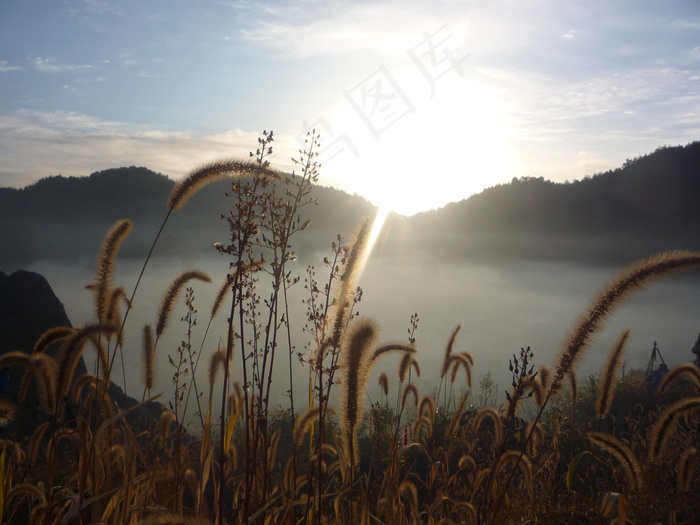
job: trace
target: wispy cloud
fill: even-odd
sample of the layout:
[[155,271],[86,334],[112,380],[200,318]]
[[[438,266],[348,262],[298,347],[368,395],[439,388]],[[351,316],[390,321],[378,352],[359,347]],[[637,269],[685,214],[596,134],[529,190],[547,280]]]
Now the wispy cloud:
[[99,14],[111,13],[112,14],[121,14],[122,12],[121,7],[118,2],[111,1],[107,0],[82,0],[85,6],[86,10]]
[[[46,176],[58,174],[69,175],[85,175],[107,168],[135,165],[147,167],[175,178],[181,176],[200,164],[216,159],[230,157],[245,157],[256,147],[258,133],[236,130],[210,135],[200,135],[184,132],[167,132],[151,130],[127,131],[128,127],[122,123],[105,121],[77,113],[64,111],[46,112],[21,110],[11,114],[0,115],[0,157],[4,158],[0,170],[0,185],[22,187]],[[292,154],[284,144],[284,140],[282,136],[276,157],[281,163],[273,163],[276,168],[290,170],[290,163],[286,161]]]
[[73,65],[60,63],[48,58],[42,57],[36,57],[31,61],[34,68],[35,69],[42,72],[58,73],[59,72],[94,69],[95,66],[89,65]]
[[262,47],[278,55],[296,58],[306,58],[316,56],[330,56],[361,51],[390,52],[404,53],[422,31],[444,24],[447,15],[443,11],[438,15],[425,4],[418,2],[401,2],[397,1],[373,2],[362,1],[353,3],[351,7],[346,3],[339,1],[322,2],[315,0],[295,1],[273,4],[261,4],[255,8],[245,5],[235,7],[245,10],[248,26],[240,31],[243,40]]
[[0,72],[5,72],[21,70],[23,69],[22,67],[18,66],[8,65],[10,64],[6,61],[0,61]]

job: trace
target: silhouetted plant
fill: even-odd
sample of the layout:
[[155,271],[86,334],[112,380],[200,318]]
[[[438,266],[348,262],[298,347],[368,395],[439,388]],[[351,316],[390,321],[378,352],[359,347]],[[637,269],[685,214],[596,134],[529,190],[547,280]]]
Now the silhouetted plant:
[[[181,208],[202,184],[232,174],[230,211],[223,216],[230,238],[215,245],[228,264],[202,336],[195,346],[197,322],[192,280],[211,281],[196,269],[179,275],[167,291],[154,323],[143,328],[144,401],[123,407],[110,382],[112,365],[125,343],[123,335],[137,285],[129,296],[113,279],[120,244],[131,228],[130,220],[118,221],[102,242],[94,284],[95,322],[75,329],[59,327],[42,334],[31,353],[9,352],[0,358],[0,368],[22,368],[19,400],[36,391],[42,418],[25,441],[0,439],[0,515],[6,523],[339,523],[574,523],[598,521],[617,511],[618,520],[685,522],[693,519],[699,482],[697,449],[700,372],[692,363],[673,367],[654,394],[646,391],[635,370],[617,378],[627,331],[613,347],[602,375],[577,390],[575,372],[587,345],[620,302],[651,279],[700,265],[700,253],[674,251],[637,262],[606,287],[576,323],[554,367],[533,365],[535,352],[526,346],[508,362],[513,383],[498,407],[490,372],[483,374],[476,406],[471,405],[472,354],[455,350],[460,326],[448,335],[436,392],[421,392],[417,337],[418,314],[411,315],[407,343],[379,344],[379,324],[357,314],[363,292],[355,278],[369,232],[369,221],[362,222],[348,243],[339,234],[322,268],[308,267],[305,282],[307,315],[303,322],[291,318],[288,291],[302,280],[293,273],[294,237],[307,227],[302,208],[315,202],[310,193],[318,178],[318,136],[312,132],[295,162],[302,173],[285,177],[269,168],[273,132],[264,132],[249,160],[216,161],[193,171],[175,187],[167,203],[168,215]],[[186,333],[179,346],[169,350],[174,391],[169,409],[156,412],[147,396],[155,387],[155,353],[178,301],[184,299]],[[289,408],[270,406],[274,371],[283,360],[289,362]],[[372,400],[370,373],[387,352],[400,352],[394,373],[379,371],[380,401]],[[227,306],[226,335],[217,349],[207,352],[206,340],[214,318]],[[307,407],[294,406],[294,364],[308,370]],[[190,396],[194,394],[202,433],[195,437],[185,432]],[[75,376],[79,360],[88,347],[97,355],[94,373]],[[0,401],[0,428],[10,424],[22,409]],[[195,374],[201,355],[208,356],[207,387],[197,388]],[[294,328],[310,340],[303,351],[297,351]],[[53,343],[63,345],[56,360],[44,351]],[[131,418],[141,409],[149,411],[145,422]],[[233,381],[234,369],[243,382]]]

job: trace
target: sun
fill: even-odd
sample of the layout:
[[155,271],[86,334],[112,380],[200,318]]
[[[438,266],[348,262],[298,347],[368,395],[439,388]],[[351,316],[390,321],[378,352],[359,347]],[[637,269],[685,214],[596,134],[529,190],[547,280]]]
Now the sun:
[[486,86],[471,82],[454,82],[440,85],[433,98],[413,96],[415,111],[402,116],[380,133],[373,133],[351,108],[333,117],[340,123],[335,132],[336,145],[340,136],[352,143],[352,149],[346,148],[345,155],[339,155],[325,164],[322,170],[350,192],[364,196],[386,213],[386,209],[406,216],[440,207],[450,202],[462,200],[494,184],[511,179],[514,170],[508,159],[508,134],[497,97]]

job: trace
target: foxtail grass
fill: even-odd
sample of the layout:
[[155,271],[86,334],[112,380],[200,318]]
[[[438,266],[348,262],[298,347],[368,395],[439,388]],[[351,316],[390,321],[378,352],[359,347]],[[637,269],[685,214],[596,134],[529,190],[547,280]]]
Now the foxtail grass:
[[72,402],[76,405],[80,404],[81,399],[85,399],[85,402],[94,405],[98,405],[102,418],[106,420],[114,416],[116,413],[114,400],[109,390],[108,383],[104,378],[90,374],[85,374],[76,380],[72,393]]
[[[175,211],[181,210],[191,197],[208,184],[228,176],[243,175],[267,171],[267,167],[262,167],[252,162],[233,159],[209,163],[193,170],[174,186],[166,202],[167,212],[154,238],[127,303],[127,307],[122,318],[117,337],[120,339],[125,327],[129,313],[144,274],[153,253],[171,214]],[[117,353],[115,351],[110,362],[110,372],[113,367]],[[126,390],[126,378],[124,377],[124,387]]]
[[[321,408],[319,407],[313,407],[301,414],[294,423],[293,440],[295,448],[297,448],[301,446],[303,439],[306,434],[312,426],[315,420],[319,417]],[[329,406],[327,409],[329,414],[334,412]]]
[[417,387],[415,383],[409,383],[404,387],[401,402],[401,410],[403,411],[407,405],[408,400],[409,396],[413,398],[413,408],[417,408],[419,396]]
[[229,159],[211,162],[194,169],[183,178],[179,180],[173,188],[167,202],[168,210],[177,211],[184,207],[190,198],[205,186],[213,182],[232,176],[259,175],[265,174],[274,178],[279,178],[279,173],[261,166],[258,162],[236,159]]
[[378,377],[378,384],[380,388],[381,392],[385,398],[388,397],[389,391],[389,379],[388,375],[383,371]]
[[472,429],[475,433],[478,432],[483,423],[487,418],[492,422],[494,449],[503,441],[503,424],[500,415],[496,409],[491,407],[484,407],[475,414],[471,422]]
[[581,317],[578,323],[572,331],[560,356],[550,392],[555,392],[561,387],[563,379],[569,372],[574,370],[580,359],[582,352],[592,337],[601,329],[606,318],[634,292],[641,289],[651,281],[684,270],[700,267],[700,252],[678,251],[672,251],[658,254],[638,261],[630,265],[600,293]]
[[683,452],[677,466],[677,490],[682,493],[689,492],[692,480],[693,480],[693,472],[698,462],[698,450],[694,447],[688,447]]
[[420,377],[421,373],[420,365],[412,353],[406,352],[402,357],[400,361],[399,360],[398,373],[399,380],[402,384],[405,381],[411,369],[415,370],[417,376]]
[[340,346],[341,340],[348,318],[348,314],[359,265],[361,260],[362,253],[364,252],[369,233],[369,220],[365,219],[361,224],[354,234],[348,246],[349,250],[340,280],[340,284],[332,326],[331,346],[336,347]]
[[588,435],[589,439],[595,444],[608,452],[618,460],[622,466],[626,476],[629,487],[635,492],[639,492],[644,484],[643,472],[640,465],[631,449],[614,436],[608,434],[597,432],[590,432]]
[[553,371],[551,367],[545,365],[538,367],[537,375],[537,379],[545,392],[550,388],[553,377]]
[[659,416],[653,425],[650,432],[649,441],[648,454],[649,462],[653,464],[666,449],[670,438],[679,417],[697,411],[700,407],[700,397],[681,400],[664,409]]
[[357,426],[362,412],[363,393],[371,365],[371,348],[378,337],[378,328],[375,322],[369,319],[363,319],[357,321],[347,339],[347,344],[343,351],[342,365],[344,369],[344,377],[342,393],[342,416],[349,453],[350,467],[354,468],[357,456],[359,452],[356,433]]
[[612,402],[617,378],[622,362],[622,356],[625,345],[630,333],[627,329],[620,337],[609,354],[601,373],[598,388],[598,394],[594,406],[599,421],[605,418],[609,413],[612,406]]
[[436,411],[436,403],[434,397],[427,395],[422,397],[419,403],[417,413],[419,417],[426,417],[430,419],[432,424],[434,422]]
[[672,384],[682,378],[688,378],[694,383],[696,387],[700,388],[700,369],[693,363],[684,363],[671,368],[664,376],[659,385],[659,392],[663,392]]
[[450,383],[453,384],[456,382],[457,376],[461,368],[465,371],[465,378],[468,387],[471,387],[472,381],[471,367],[473,366],[473,359],[470,353],[464,352],[450,356],[450,365],[451,369],[450,376]]
[[58,408],[63,406],[61,403],[69,391],[70,386],[74,378],[74,372],[82,354],[86,343],[93,334],[100,333],[114,332],[117,328],[112,325],[89,325],[76,331],[66,342],[59,365],[59,371],[56,383],[55,408],[54,414],[60,414],[63,412]]
[[469,391],[465,391],[461,397],[459,402],[456,406],[451,416],[449,424],[446,430],[446,436],[453,436],[457,427],[460,423],[466,408],[470,393]]
[[125,219],[116,222],[107,233],[102,244],[98,260],[98,268],[96,285],[95,289],[96,293],[96,310],[98,322],[103,322],[107,320],[107,312],[112,285],[112,279],[116,258],[120,247],[124,239],[130,232],[132,228],[132,221]]
[[74,333],[74,329],[71,327],[54,327],[43,333],[36,342],[33,349],[34,354],[43,352],[54,343],[65,339],[69,337]]
[[154,363],[155,357],[155,349],[152,329],[150,325],[145,325],[143,331],[142,349],[144,381],[144,391],[150,391],[153,389],[155,377]]
[[[529,486],[530,490],[532,490],[532,482],[533,474],[531,461],[527,455],[518,450],[511,450],[513,449],[504,451],[499,457],[494,471],[497,473],[505,471],[506,467],[519,468],[523,474],[525,483]],[[491,479],[495,479],[494,475]]]
[[38,353],[31,356],[29,359],[30,368],[25,371],[19,393],[19,400],[24,403],[26,401],[32,381],[37,391],[39,402],[39,409],[46,413],[50,413],[56,401],[55,396],[58,373],[58,365],[56,361],[45,353]]
[[[539,421],[550,398],[561,389],[564,379],[571,376],[579,362],[584,350],[592,338],[604,325],[606,318],[634,292],[641,289],[651,281],[685,270],[693,269],[700,266],[700,252],[678,251],[660,253],[633,263],[626,268],[622,273],[603,289],[579,318],[566,341],[558,360],[551,386],[544,401],[537,414],[535,422]],[[495,523],[514,474],[513,470],[499,495],[495,500],[491,517],[491,523]],[[650,458],[652,462],[656,452],[650,451]],[[526,448],[531,436],[527,436],[525,444]]]
[[197,280],[208,283],[211,282],[211,278],[203,272],[196,270],[190,270],[184,272],[175,279],[170,286],[163,300],[157,322],[155,331],[157,339],[163,334],[175,301],[180,292],[185,284],[191,280]]
[[538,423],[531,422],[526,425],[525,432],[525,436],[531,436],[527,444],[527,454],[533,458],[537,455],[539,449],[545,437],[545,431],[542,424],[538,422]]
[[453,331],[446,346],[440,375],[441,379],[445,377],[449,370],[452,363],[451,357],[452,359],[453,350],[456,338],[461,329],[461,325],[458,325]]

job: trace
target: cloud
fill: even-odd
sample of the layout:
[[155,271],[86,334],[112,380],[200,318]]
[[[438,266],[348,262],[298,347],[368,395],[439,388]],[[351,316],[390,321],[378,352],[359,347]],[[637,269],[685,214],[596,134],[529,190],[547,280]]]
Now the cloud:
[[23,68],[19,66],[12,66],[6,61],[0,61],[0,72],[7,72],[11,71],[22,70]]
[[[49,175],[86,175],[99,170],[122,166],[143,166],[176,178],[205,162],[220,158],[239,157],[247,158],[250,150],[254,150],[257,143],[258,132],[234,130],[216,134],[204,135],[185,132],[168,132],[152,130],[128,131],[126,125],[116,122],[105,121],[79,113],[62,111],[42,112],[31,110],[21,110],[10,114],[0,115],[0,157],[4,158],[0,170],[0,180],[4,186],[23,187]],[[292,170],[292,165],[286,161],[294,150],[286,146],[284,137],[279,137],[273,164],[277,169]]]
[[447,13],[436,13],[419,2],[407,7],[406,2],[391,1],[379,2],[358,2],[351,5],[338,1],[322,2],[315,0],[305,1],[263,5],[255,9],[247,5],[237,9],[245,9],[245,15],[250,20],[249,27],[242,29],[240,36],[246,42],[254,44],[281,56],[296,58],[306,58],[314,56],[331,56],[361,51],[390,52],[405,53],[425,31],[442,26],[449,17]]
[[81,70],[94,69],[94,66],[90,65],[72,65],[56,63],[52,59],[39,57],[35,57],[32,61],[32,65],[37,70],[43,72],[57,73],[57,72]]
[[109,13],[117,14],[121,14],[121,10],[118,3],[106,0],[83,0],[86,9],[89,11],[100,14]]

